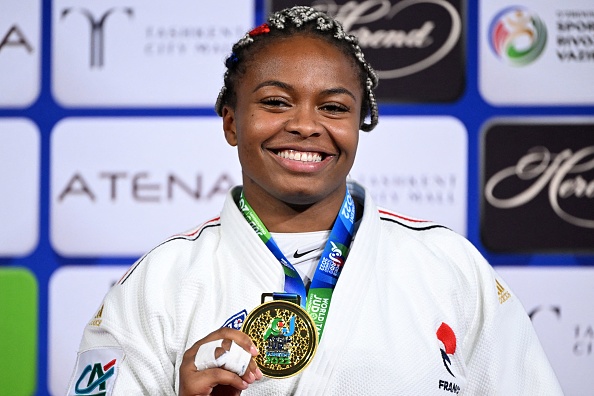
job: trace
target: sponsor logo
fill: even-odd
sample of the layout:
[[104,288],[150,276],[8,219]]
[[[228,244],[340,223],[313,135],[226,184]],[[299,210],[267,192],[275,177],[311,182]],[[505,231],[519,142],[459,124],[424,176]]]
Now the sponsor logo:
[[300,250],[297,250],[294,252],[293,257],[297,259],[302,257],[319,249],[311,249],[313,250],[308,250],[301,252],[298,251]]
[[[205,79],[204,75],[215,76],[224,74],[224,64],[221,60],[235,42],[249,29],[254,19],[254,4],[239,0],[221,0],[213,6],[191,0],[181,0],[165,4],[153,1],[111,2],[74,2],[63,0],[56,0],[53,7],[52,52],[52,93],[62,105],[75,107],[150,106],[212,106],[222,83],[218,78]],[[220,9],[226,9],[225,18],[220,18]],[[84,91],[78,88],[85,85]]]
[[[378,134],[362,136],[355,163],[351,172],[352,177],[363,184],[379,206],[395,209],[400,213],[410,217],[428,219],[444,225],[463,235],[467,233],[467,160],[468,156],[467,133],[463,125],[457,119],[448,117],[393,117],[385,116],[377,128]],[[390,158],[390,166],[386,166],[386,161],[379,160]]]
[[[589,357],[594,356],[594,326],[590,324],[577,323],[570,327],[565,327],[565,331],[570,330],[572,333],[572,344],[571,346],[572,354],[577,357]],[[531,320],[534,322],[536,316],[547,315],[553,315],[557,322],[563,322],[562,313],[562,307],[559,305],[554,305],[546,306],[538,305],[528,313]]]
[[497,291],[499,302],[501,304],[505,303],[511,296],[511,293],[502,286],[500,282],[496,279],[495,279]]
[[347,250],[346,246],[342,244],[330,241],[331,247],[331,251],[328,255],[328,257],[322,257],[321,261],[319,265],[319,270],[328,274],[334,277],[338,276],[345,262],[345,254]]
[[577,250],[590,251],[594,248],[594,196],[594,123],[575,119],[573,123],[550,119],[550,123],[511,122],[493,123],[484,133],[484,170],[482,237],[487,247],[499,251],[573,251]]
[[268,327],[264,334],[264,340],[268,340],[269,337],[272,336],[276,337],[281,336],[288,337],[294,335],[295,325],[295,316],[291,316],[289,322],[289,328],[285,327],[286,323],[283,319],[278,317],[271,320],[271,322]]
[[[150,171],[129,172],[125,171],[103,171],[92,176],[84,175],[79,172],[73,174],[60,191],[57,197],[57,202],[63,202],[70,199],[83,198],[91,202],[102,201],[116,202],[129,197],[134,202],[152,202],[157,203],[165,201],[173,201],[180,193],[196,201],[209,200],[216,196],[223,196],[234,184],[232,176],[226,173],[221,173],[212,186],[204,187],[203,174],[197,174],[193,180],[188,180],[172,172],[165,175],[163,180],[156,180]],[[99,195],[100,191],[106,195]]]
[[576,356],[594,356],[594,328],[593,324],[587,325],[576,324],[574,328],[574,339],[573,354]]
[[[590,324],[575,323],[571,328],[566,328],[567,330],[571,329],[572,333],[572,354],[577,357],[587,357],[594,356],[594,326]],[[538,313],[538,315],[552,314],[558,322],[562,322],[562,307],[559,305],[544,306],[540,305],[537,306],[529,312],[529,317],[533,322]]]
[[559,10],[556,12],[557,20],[556,55],[559,60],[565,63],[571,62],[575,63],[590,62],[594,61],[594,25],[593,21],[594,15],[594,10]]
[[[364,49],[387,49],[398,48],[421,49],[432,47],[432,50],[413,63],[401,66],[394,65],[389,69],[381,70],[377,69],[378,76],[383,79],[399,78],[425,70],[437,63],[450,53],[460,38],[462,27],[461,19],[458,10],[448,2],[444,0],[407,0],[399,1],[392,5],[390,1],[368,0],[357,3],[351,1],[342,6],[337,6],[335,17],[342,22],[345,29],[358,38],[360,46]],[[437,19],[427,18],[415,28],[407,30],[391,29],[383,29],[371,30],[370,26],[377,22],[397,20],[399,16],[412,15],[420,10],[435,7],[442,9],[449,18],[451,26],[445,40],[436,44],[439,41],[435,35]],[[316,7],[329,11],[327,6],[316,5]],[[354,27],[365,23],[367,26]]]
[[28,53],[33,53],[33,47],[22,30],[19,26],[15,24],[10,27],[4,35],[5,36],[0,36],[0,53],[4,50],[9,47],[20,48],[24,49]]
[[444,366],[448,372],[452,377],[455,377],[450,368],[451,364],[451,361],[448,355],[453,355],[456,350],[456,338],[455,334],[449,325],[442,322],[436,333],[437,339],[442,342],[443,347],[440,347],[441,354]]
[[215,54],[223,56],[228,55],[229,51],[235,40],[245,34],[245,27],[240,25],[232,26],[227,24],[223,25],[197,25],[165,26],[151,24],[145,28],[145,41],[143,47],[144,54],[153,58],[168,57],[178,57],[192,55],[200,55]]
[[[214,117],[167,119],[158,118],[65,119],[60,122],[52,132],[51,191],[51,237],[54,248],[64,255],[141,254],[169,236],[191,228],[215,211],[219,211],[225,196],[240,175],[240,168],[236,153],[224,140],[203,138],[217,125]],[[196,129],[205,131],[197,134]]]
[[556,317],[556,318],[561,319],[561,307],[559,306],[548,306],[550,307],[537,306],[529,312],[528,313],[529,316],[531,320],[534,320],[534,317],[538,314],[544,312],[549,312],[553,313]]
[[90,28],[90,59],[89,64],[91,68],[102,68],[104,65],[104,50],[105,46],[104,39],[105,34],[104,31],[106,21],[114,14],[121,13],[126,15],[131,19],[134,13],[132,8],[112,8],[106,11],[102,14],[96,17],[92,12],[84,8],[74,8],[70,7],[62,10],[61,15],[61,19],[63,20],[71,14],[78,14],[83,16],[88,21]]
[[[499,208],[510,208],[522,206],[530,201],[548,185],[548,194],[551,207],[556,214],[564,221],[579,227],[588,228],[594,228],[594,218],[584,218],[570,214],[560,205],[560,199],[572,197],[590,199],[594,198],[594,180],[586,180],[581,174],[594,170],[594,146],[588,146],[576,152],[566,149],[559,153],[552,153],[545,147],[532,147],[525,156],[521,157],[516,165],[504,169],[492,176],[487,183],[485,189],[485,197],[490,204]],[[504,182],[508,177],[517,177],[523,179],[534,179],[534,183],[527,189],[514,196],[506,198],[496,198],[494,191],[500,182]]]
[[[106,382],[115,374],[116,358],[105,364],[99,362],[87,365],[83,370],[76,383],[75,388],[76,395],[91,395],[102,396],[106,395]],[[96,390],[100,392],[92,393]]]
[[456,188],[460,182],[456,174],[452,173],[437,173],[406,174],[375,174],[367,176],[365,175],[357,179],[369,189],[374,200],[380,204],[389,207],[395,207],[401,205],[405,201],[422,205],[447,206],[456,204]]
[[102,315],[104,307],[103,303],[94,317],[88,324],[90,326],[100,326],[102,322]]
[[492,21],[489,28],[489,36],[488,40],[492,50],[498,58],[513,66],[523,66],[532,63],[540,56],[544,49],[547,41],[547,32],[546,27],[542,20],[534,13],[523,7],[514,6],[504,9],[495,16]]
[[[450,101],[455,99],[461,94],[464,81],[464,69],[461,42],[463,27],[460,1],[454,0],[378,0],[344,1],[323,0],[300,3],[308,3],[317,9],[332,15],[341,22],[347,32],[357,37],[360,45],[382,81],[376,91],[378,99],[395,100],[403,100],[395,95],[410,95],[405,99],[417,101]],[[288,0],[274,0],[272,4],[272,10],[278,10],[294,4]],[[405,81],[417,89],[406,89],[404,94],[402,88]],[[430,88],[439,82],[440,90]],[[440,68],[432,68],[439,64]]]
[[222,327],[231,328],[231,329],[240,330],[247,316],[247,312],[245,309],[241,311],[232,316],[228,319],[226,321],[223,325]]
[[[442,322],[436,333],[437,339],[441,342],[442,346],[440,348],[441,355],[444,366],[449,374],[453,377],[455,377],[451,369],[452,363],[449,355],[453,355],[456,351],[456,336],[450,326]],[[456,383],[450,380],[442,380],[440,379],[438,383],[438,388],[442,390],[457,394],[460,392],[460,386]]]

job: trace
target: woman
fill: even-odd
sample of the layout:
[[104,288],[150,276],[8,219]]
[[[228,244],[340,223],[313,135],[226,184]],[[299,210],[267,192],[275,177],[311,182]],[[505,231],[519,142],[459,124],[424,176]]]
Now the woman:
[[[225,83],[216,105],[228,144],[237,146],[244,184],[231,190],[220,215],[188,234],[171,238],[141,258],[108,294],[99,312],[86,328],[69,394],[87,394],[98,389],[110,394],[174,394],[187,395],[238,394],[281,395],[290,394],[356,395],[395,394],[418,395],[443,394],[562,394],[559,386],[520,302],[468,241],[440,225],[409,219],[376,207],[362,186],[346,180],[356,154],[359,130],[370,131],[377,123],[377,107],[373,93],[378,80],[352,36],[346,35],[337,21],[308,7],[295,7],[276,14],[237,43],[226,63]],[[266,292],[282,298],[292,295],[314,318],[318,348],[300,372],[286,378],[263,378],[261,361],[283,355],[256,349],[255,340],[239,330],[248,313],[261,303]],[[293,334],[288,324],[278,318],[263,337]]]

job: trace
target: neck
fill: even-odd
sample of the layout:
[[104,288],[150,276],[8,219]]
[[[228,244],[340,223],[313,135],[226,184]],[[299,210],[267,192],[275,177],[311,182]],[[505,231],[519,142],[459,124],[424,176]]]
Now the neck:
[[346,186],[333,196],[313,203],[301,204],[290,203],[277,199],[263,199],[250,193],[250,191],[244,189],[244,195],[247,201],[270,232],[284,233],[310,232],[314,231],[331,230],[333,226],[343,201],[346,190]]

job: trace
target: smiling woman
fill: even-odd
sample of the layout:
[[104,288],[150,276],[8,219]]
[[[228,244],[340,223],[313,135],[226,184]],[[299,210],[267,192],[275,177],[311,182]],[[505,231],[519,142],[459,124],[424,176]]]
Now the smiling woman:
[[346,178],[352,166],[357,148],[362,98],[363,94],[353,62],[334,46],[314,36],[296,35],[269,45],[252,54],[251,64],[260,67],[249,67],[240,83],[236,87],[237,97],[235,106],[224,105],[222,112],[226,139],[232,145],[237,145],[239,157],[242,166],[244,195],[270,230],[277,232],[301,232],[325,230],[331,228],[346,192]]
[[371,131],[378,122],[378,111],[373,92],[378,80],[353,37],[346,34],[338,22],[313,8],[295,7],[277,13],[238,42],[226,62],[227,70],[216,106],[227,143],[237,147],[244,183],[230,190],[220,215],[188,233],[170,238],[140,259],[108,293],[100,309],[85,330],[69,395],[88,394],[96,388],[105,395],[149,394],[186,395],[301,395],[425,395],[449,393],[477,395],[494,394],[557,395],[562,393],[523,307],[505,283],[466,239],[436,223],[411,219],[377,207],[364,187],[348,178],[357,150],[360,130]]

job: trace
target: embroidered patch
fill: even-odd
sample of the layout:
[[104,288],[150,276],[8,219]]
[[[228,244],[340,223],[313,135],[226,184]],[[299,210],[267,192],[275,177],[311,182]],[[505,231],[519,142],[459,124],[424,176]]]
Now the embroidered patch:
[[230,317],[221,327],[225,327],[233,329],[240,330],[242,325],[244,322],[247,316],[247,312],[245,309]]
[[442,323],[436,333],[437,339],[443,343],[444,349],[440,348],[442,357],[443,363],[446,369],[452,377],[456,377],[455,376],[450,369],[451,361],[448,355],[453,355],[456,350],[456,338],[455,334],[449,325]]
[[457,339],[455,334],[451,327],[443,321],[436,332],[436,336],[443,346],[440,349],[443,364],[448,373],[453,377],[446,380],[439,379],[438,384],[438,389],[456,394],[459,394],[465,381],[464,378],[457,378],[452,371],[452,361],[449,356],[453,357],[456,352],[457,346]]
[[108,396],[112,395],[119,368],[124,358],[124,353],[122,349],[118,348],[98,348],[85,351],[78,354],[74,373],[70,383],[67,395],[72,396],[82,395],[91,396]]

